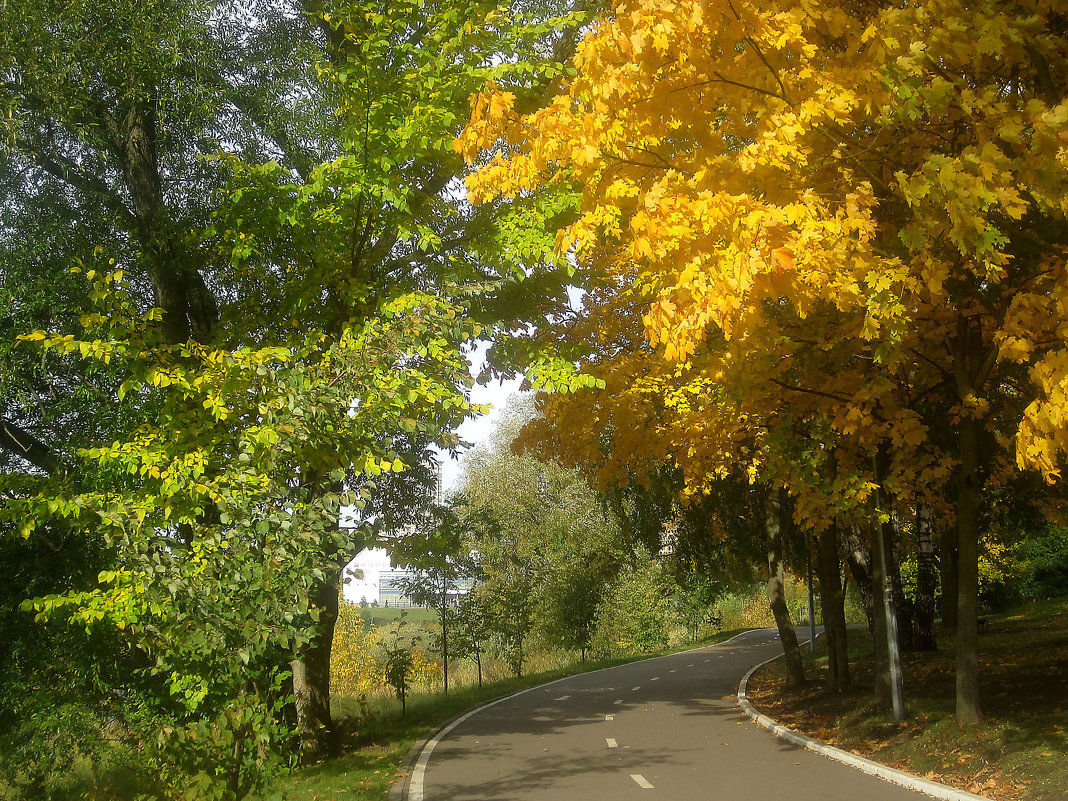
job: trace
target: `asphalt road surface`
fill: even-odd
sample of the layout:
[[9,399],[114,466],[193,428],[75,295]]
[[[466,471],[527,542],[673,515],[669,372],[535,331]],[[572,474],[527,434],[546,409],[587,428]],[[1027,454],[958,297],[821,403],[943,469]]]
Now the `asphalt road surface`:
[[653,801],[657,799],[713,799],[717,801],[914,801],[924,797],[780,740],[748,719],[734,701],[739,680],[750,667],[782,651],[774,629],[746,633],[726,643],[571,677],[504,699],[466,717],[423,750],[412,772],[408,801]]

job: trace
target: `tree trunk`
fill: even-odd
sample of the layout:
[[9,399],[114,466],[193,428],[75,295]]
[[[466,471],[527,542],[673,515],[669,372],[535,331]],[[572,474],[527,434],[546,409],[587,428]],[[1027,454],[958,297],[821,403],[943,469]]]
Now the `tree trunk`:
[[959,448],[958,501],[957,505],[959,565],[958,570],[957,616],[956,712],[959,724],[976,725],[981,719],[978,676],[978,637],[977,628],[978,606],[978,550],[979,462],[979,422],[971,417],[963,417],[959,425]]
[[61,465],[58,455],[29,432],[16,425],[5,417],[0,416],[0,448],[9,452],[23,459],[46,473],[55,473],[60,469]]
[[892,708],[895,720],[904,720],[903,680],[901,672],[899,631],[891,576],[892,550],[891,546],[893,534],[891,524],[893,505],[886,497],[883,485],[890,466],[890,454],[887,446],[883,443],[873,460],[874,476],[876,480],[875,501],[877,520],[872,544],[873,588],[876,604],[875,645],[875,681],[876,697],[879,702]]
[[871,556],[871,551],[860,528],[855,525],[850,525],[843,533],[846,561],[857,588],[868,623],[868,632],[874,634],[875,629],[875,618]]
[[167,228],[160,165],[156,146],[158,121],[152,108],[137,103],[119,120],[104,112],[102,118],[111,135],[132,203],[137,235],[147,260],[147,268],[152,281],[156,304],[165,311],[162,324],[165,341],[171,344],[181,343],[191,338],[206,343],[212,339],[218,320],[218,308],[196,265]]
[[937,567],[933,531],[933,523],[930,508],[924,504],[919,504],[916,514],[917,561],[916,599],[914,605],[913,628],[913,647],[920,651],[933,651],[937,649],[934,625],[936,611],[935,596],[937,585]]
[[801,686],[805,681],[804,667],[795,631],[791,621],[784,591],[784,567],[782,559],[781,503],[779,489],[769,489],[766,511],[766,527],[769,575],[767,585],[767,595],[776,623],[783,648],[787,672],[785,689],[789,690]]
[[336,754],[339,744],[330,706],[330,662],[334,631],[339,611],[339,572],[321,583],[313,593],[312,605],[321,610],[316,635],[298,658],[292,661],[293,685],[302,761],[314,761],[324,753]]
[[898,640],[900,647],[910,651],[913,647],[913,603],[905,596],[900,567],[902,536],[901,538],[900,519],[893,510],[889,511],[890,522],[886,524],[887,542],[887,571],[891,586],[893,606],[897,619]]
[[447,583],[443,590],[440,602],[441,608],[440,622],[441,626],[443,667],[444,694],[447,698],[449,690],[449,661],[448,638],[448,593]]
[[847,639],[847,629],[844,608],[845,599],[840,570],[837,524],[833,524],[820,533],[818,544],[818,564],[822,614],[828,648],[828,666],[827,689],[839,692],[850,685]]
[[877,524],[872,551],[873,557],[873,591],[875,598],[874,642],[875,646],[875,693],[879,704],[894,709],[895,719],[903,719],[903,709],[900,702],[902,689],[899,648],[897,634],[896,616],[894,612],[891,583],[886,571],[887,555],[886,551],[884,525]]
[[939,565],[942,591],[941,598],[941,614],[943,627],[955,631],[957,623],[957,607],[958,567],[959,563],[958,550],[958,528],[945,528],[940,539]]

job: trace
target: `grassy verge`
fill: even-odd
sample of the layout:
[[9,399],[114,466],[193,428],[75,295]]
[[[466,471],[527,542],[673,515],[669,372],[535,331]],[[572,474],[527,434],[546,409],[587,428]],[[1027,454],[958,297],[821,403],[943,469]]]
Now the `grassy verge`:
[[953,718],[955,642],[951,632],[939,632],[939,652],[903,654],[907,719],[899,724],[873,702],[872,642],[866,631],[850,631],[852,690],[832,696],[821,689],[827,659],[817,659],[812,683],[795,693],[781,696],[782,664],[774,663],[755,674],[749,696],[757,708],[795,730],[874,760],[999,801],[1064,801],[1068,796],[1068,598],[989,616],[989,629],[980,636],[981,701],[986,721],[981,727],[960,727]]
[[[406,714],[401,717],[399,708],[388,707],[367,719],[349,736],[342,756],[315,766],[296,770],[272,789],[292,801],[384,801],[388,796],[390,786],[402,776],[397,773],[405,756],[415,743],[455,716],[486,701],[559,678],[647,658],[659,654],[644,654],[627,658],[575,664],[561,669],[485,683],[482,688],[466,686],[451,690],[447,698],[441,693],[410,696]],[[721,642],[740,632],[727,630],[694,645],[681,646],[662,653],[670,653]],[[345,699],[340,699],[339,709],[344,710],[348,707]]]
[[405,609],[385,607],[359,608],[359,614],[367,622],[377,626],[386,626],[402,618],[406,619],[411,624],[423,625],[437,623],[438,616],[436,611],[421,608]]

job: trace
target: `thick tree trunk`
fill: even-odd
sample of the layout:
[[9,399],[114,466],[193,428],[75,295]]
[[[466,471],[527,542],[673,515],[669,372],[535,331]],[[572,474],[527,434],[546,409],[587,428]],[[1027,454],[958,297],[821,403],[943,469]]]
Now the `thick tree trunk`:
[[784,590],[784,568],[782,557],[781,503],[778,489],[770,489],[768,495],[766,513],[766,528],[769,575],[767,585],[767,595],[776,623],[783,648],[787,672],[785,689],[790,690],[805,683],[805,676],[803,663],[795,631],[790,618]]
[[296,660],[291,663],[297,723],[302,761],[314,761],[324,753],[335,753],[339,745],[330,706],[330,663],[334,631],[339,612],[339,573],[316,587],[311,603],[321,611],[316,636]]
[[827,688],[833,691],[841,691],[850,685],[847,639],[847,629],[844,608],[844,591],[841,579],[837,525],[830,525],[819,536],[819,557],[818,562],[822,615],[828,647],[828,667]]
[[875,618],[871,556],[871,552],[865,537],[860,528],[855,525],[851,525],[842,532],[845,556],[847,565],[857,587],[860,598],[868,623],[868,632],[874,634],[875,628]]
[[895,717],[898,713],[896,707],[900,706],[901,688],[900,658],[897,637],[896,616],[894,612],[891,583],[886,571],[887,555],[884,540],[885,534],[878,524],[872,549],[873,559],[873,593],[875,597],[874,641],[875,647],[875,692],[878,702],[885,707],[895,708]]
[[979,698],[977,617],[978,613],[978,541],[979,473],[980,461],[978,441],[979,437],[979,422],[971,417],[965,417],[959,423],[959,448],[958,501],[957,505],[959,566],[958,570],[957,621],[956,712],[959,724],[976,725],[981,719]]
[[943,627],[955,631],[957,623],[957,596],[959,559],[958,554],[958,531],[956,527],[944,529],[939,540],[939,567],[941,583],[941,599],[940,608]]
[[164,310],[162,325],[165,341],[175,345],[192,338],[199,342],[210,342],[218,322],[218,308],[215,299],[202,278],[195,262],[178,242],[178,238],[168,228],[156,142],[158,122],[151,106],[136,103],[118,119],[102,111],[102,118],[111,136],[113,149],[119,160],[132,203],[136,229],[152,282],[157,306]]
[[916,598],[914,606],[913,629],[913,647],[920,651],[933,651],[937,649],[934,625],[936,612],[935,593],[937,586],[937,565],[931,512],[928,506],[922,504],[917,507],[916,520],[917,548],[917,565]]

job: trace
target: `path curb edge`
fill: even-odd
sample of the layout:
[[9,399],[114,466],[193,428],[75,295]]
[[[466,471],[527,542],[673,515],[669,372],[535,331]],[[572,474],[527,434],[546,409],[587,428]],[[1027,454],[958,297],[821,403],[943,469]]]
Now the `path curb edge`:
[[751,668],[740,681],[737,694],[737,703],[752,720],[778,737],[826,757],[845,764],[886,781],[943,801],[991,801],[988,798],[914,775],[865,758],[814,739],[788,728],[758,711],[747,698],[747,686],[750,678],[758,669],[781,658],[781,654]]

